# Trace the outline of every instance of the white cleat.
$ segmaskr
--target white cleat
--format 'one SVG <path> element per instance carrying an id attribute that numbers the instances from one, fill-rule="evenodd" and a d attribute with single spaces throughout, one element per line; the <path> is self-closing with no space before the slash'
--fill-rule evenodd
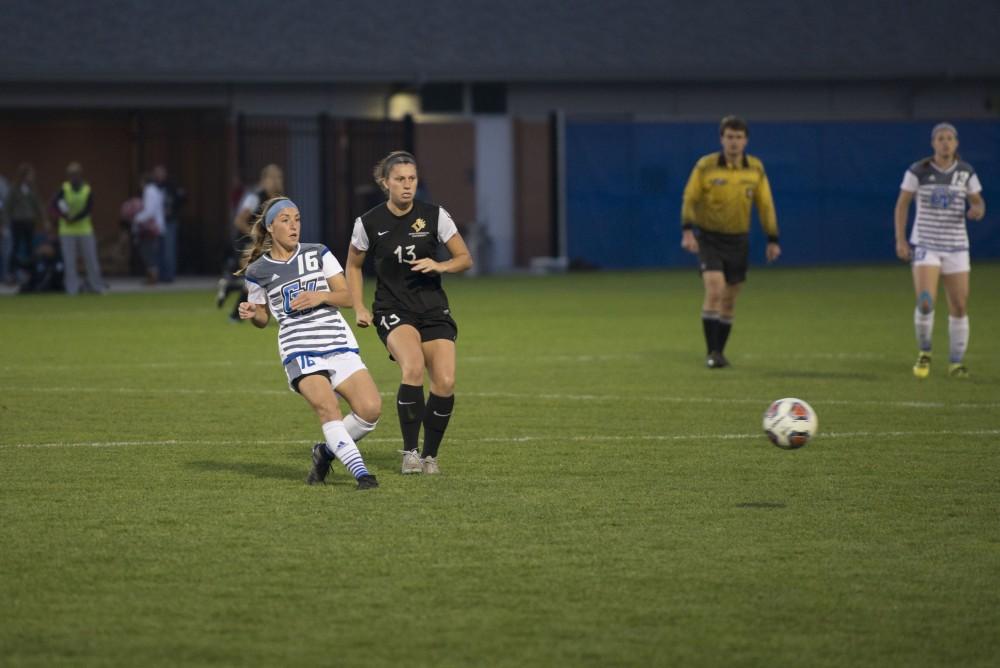
<path id="1" fill-rule="evenodd" d="M 401 472 L 403 475 L 414 474 L 419 474 L 424 472 L 422 461 L 417 450 L 407 451 L 398 451 L 403 455 L 401 468 Z"/>
<path id="2" fill-rule="evenodd" d="M 422 470 L 425 475 L 432 475 L 441 474 L 435 457 L 429 456 L 423 459 L 423 468 Z"/>

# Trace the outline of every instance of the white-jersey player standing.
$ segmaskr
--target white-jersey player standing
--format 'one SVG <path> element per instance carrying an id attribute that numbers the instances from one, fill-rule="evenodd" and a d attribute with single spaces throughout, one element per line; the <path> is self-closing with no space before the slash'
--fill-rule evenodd
<path id="1" fill-rule="evenodd" d="M 939 276 L 944 285 L 949 307 L 949 376 L 966 377 L 968 372 L 963 360 L 969 342 L 969 319 L 967 313 L 970 265 L 969 244 L 965 218 L 979 222 L 985 215 L 985 202 L 981 194 L 982 187 L 973 168 L 958 156 L 958 131 L 950 123 L 940 123 L 932 129 L 931 140 L 934 155 L 914 163 L 905 173 L 895 209 L 896 254 L 902 260 L 912 262 L 912 273 L 917 302 L 914 314 L 914 323 L 919 349 L 918 358 L 913 370 L 915 377 L 926 378 L 930 372 L 933 323 Z M 914 224 L 908 242 L 906 232 L 909 207 L 915 197 L 917 202 Z"/>

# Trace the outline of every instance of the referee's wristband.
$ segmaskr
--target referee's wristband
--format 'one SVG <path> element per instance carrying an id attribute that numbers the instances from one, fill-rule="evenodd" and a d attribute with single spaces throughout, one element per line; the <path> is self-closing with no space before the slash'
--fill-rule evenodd
<path id="1" fill-rule="evenodd" d="M 683 224 L 682 222 L 682 231 L 691 230 L 693 230 L 694 225 L 693 224 L 688 222 L 684 222 Z"/>
<path id="2" fill-rule="evenodd" d="M 779 237 L 776 235 L 768 235 L 768 242 L 771 243 L 778 244 L 779 242 Z"/>

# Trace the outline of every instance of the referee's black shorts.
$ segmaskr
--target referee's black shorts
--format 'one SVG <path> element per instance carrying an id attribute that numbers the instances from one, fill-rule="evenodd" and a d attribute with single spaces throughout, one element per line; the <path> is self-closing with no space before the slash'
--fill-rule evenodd
<path id="1" fill-rule="evenodd" d="M 698 230 L 696 234 L 698 239 L 700 272 L 711 271 L 719 271 L 723 272 L 726 284 L 731 285 L 742 283 L 746 280 L 748 269 L 749 247 L 749 234 L 727 234 L 702 230 Z"/>

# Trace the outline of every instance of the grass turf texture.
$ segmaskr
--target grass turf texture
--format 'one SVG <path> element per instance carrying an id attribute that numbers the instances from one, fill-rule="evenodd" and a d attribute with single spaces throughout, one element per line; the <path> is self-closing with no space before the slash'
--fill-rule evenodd
<path id="1" fill-rule="evenodd" d="M 386 400 L 382 424 L 361 448 L 383 487 L 358 493 L 339 464 L 324 488 L 303 485 L 319 427 L 303 400 L 287 391 L 276 353 L 276 330 L 230 325 L 207 293 L 0 299 L 0 462 L 2 469 L 0 540 L 0 665 L 334 664 L 347 666 L 886 665 L 991 665 L 1000 652 L 1000 485 L 1000 293 L 1000 265 L 979 264 L 972 273 L 970 380 L 946 378 L 947 328 L 943 305 L 938 311 L 933 372 L 925 382 L 913 379 L 912 293 L 904 267 L 754 271 L 740 302 L 728 352 L 733 369 L 703 369 L 699 280 L 687 271 L 447 281 L 460 332 L 456 412 L 441 452 L 442 477 L 400 477 L 393 398 L 399 375 L 371 330 L 358 332 L 363 353 Z M 760 433 L 761 414 L 772 399 L 802 396 L 818 411 L 821 435 L 799 452 L 777 450 Z"/>

